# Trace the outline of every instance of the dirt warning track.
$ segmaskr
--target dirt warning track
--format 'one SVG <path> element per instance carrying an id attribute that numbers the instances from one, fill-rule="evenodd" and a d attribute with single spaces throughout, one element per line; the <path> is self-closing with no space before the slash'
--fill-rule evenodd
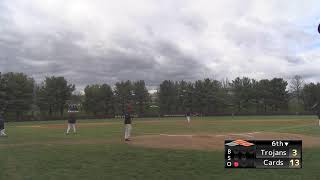
<path id="1" fill-rule="evenodd" d="M 241 125 L 245 124 L 258 125 L 280 125 L 278 124 L 287 125 L 293 125 L 291 124 L 300 125 L 304 125 L 302 124 L 308 125 L 317 124 L 317 122 L 308 120 L 280 120 L 282 121 L 274 120 L 232 120 L 228 121 L 222 120 L 213 120 L 211 121 L 193 121 L 192 120 L 190 124 L 187 125 L 196 125 L 194 126 L 201 125 L 230 125 L 237 124 Z M 134 124 L 150 124 L 177 125 L 181 126 L 182 125 L 186 125 L 186 122 L 181 120 L 177 121 L 171 120 L 151 120 L 147 121 L 135 121 Z M 114 122 L 81 122 L 77 123 L 78 128 L 79 127 L 95 127 L 113 125 L 122 125 L 122 120 L 117 121 L 119 122 L 112 121 Z M 28 125 L 24 125 L 18 126 L 16 127 L 23 128 L 38 128 L 59 129 L 66 128 L 67 124 L 68 123 L 61 123 L 57 124 L 50 124 Z"/>

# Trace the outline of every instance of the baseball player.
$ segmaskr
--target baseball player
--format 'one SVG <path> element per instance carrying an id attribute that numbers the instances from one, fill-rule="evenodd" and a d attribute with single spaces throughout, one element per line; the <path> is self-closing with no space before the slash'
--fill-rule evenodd
<path id="1" fill-rule="evenodd" d="M 70 113 L 70 116 L 68 120 L 68 126 L 66 134 L 70 134 L 69 133 L 72 127 L 74 133 L 76 133 L 76 118 L 74 113 Z"/>
<path id="2" fill-rule="evenodd" d="M 311 111 L 312 109 L 318 117 L 318 123 L 320 127 L 320 106 L 318 102 L 317 102 L 311 107 Z"/>
<path id="3" fill-rule="evenodd" d="M 318 108 L 317 113 L 318 118 L 319 122 L 319 127 L 320 125 L 320 108 Z"/>
<path id="4" fill-rule="evenodd" d="M 187 122 L 190 123 L 191 119 L 191 113 L 188 111 L 186 114 Z"/>
<path id="5" fill-rule="evenodd" d="M 0 136 L 7 136 L 5 132 L 4 123 L 5 123 L 4 120 L 3 116 L 0 114 Z"/>
<path id="6" fill-rule="evenodd" d="M 132 118 L 129 112 L 127 112 L 124 117 L 125 131 L 125 141 L 130 141 L 132 127 L 131 123 L 132 125 Z"/>
<path id="7" fill-rule="evenodd" d="M 315 112 L 318 117 L 319 123 L 318 121 L 320 127 L 320 107 L 319 103 L 317 103 L 310 108 L 315 111 Z"/>

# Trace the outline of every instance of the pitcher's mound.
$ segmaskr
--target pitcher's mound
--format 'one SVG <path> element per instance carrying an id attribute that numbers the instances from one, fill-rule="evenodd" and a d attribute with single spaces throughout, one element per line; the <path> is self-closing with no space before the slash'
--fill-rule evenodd
<path id="1" fill-rule="evenodd" d="M 262 140 L 281 140 L 279 139 L 288 140 L 303 140 L 303 148 L 308 148 L 318 146 L 320 146 L 320 137 L 314 137 L 298 134 L 281 133 L 269 132 L 254 132 L 252 133 L 241 133 L 219 134 L 180 134 L 182 135 L 175 134 L 170 134 L 150 135 L 140 136 L 134 137 L 132 141 L 128 144 L 134 145 L 154 148 L 177 149 L 183 149 L 206 150 L 224 150 L 224 140 L 229 139 Z"/>

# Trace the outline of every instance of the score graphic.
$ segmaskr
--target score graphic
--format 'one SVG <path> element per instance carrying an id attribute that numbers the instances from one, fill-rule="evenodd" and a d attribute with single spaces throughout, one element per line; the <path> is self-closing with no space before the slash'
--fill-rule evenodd
<path id="1" fill-rule="evenodd" d="M 273 140 L 269 141 L 261 140 L 256 141 L 254 140 L 225 140 L 225 168 L 302 168 L 302 141 L 282 140 Z"/>
<path id="2" fill-rule="evenodd" d="M 255 149 L 255 144 L 251 141 L 240 140 L 237 140 L 233 141 L 225 141 L 225 148 L 226 152 L 225 153 L 226 159 L 226 163 L 225 167 L 228 168 L 233 168 L 231 167 L 238 168 L 252 168 L 254 167 Z"/>

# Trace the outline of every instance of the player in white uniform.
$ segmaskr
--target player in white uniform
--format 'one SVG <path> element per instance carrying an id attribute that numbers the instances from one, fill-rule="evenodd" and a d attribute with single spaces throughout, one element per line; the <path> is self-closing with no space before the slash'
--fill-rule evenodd
<path id="1" fill-rule="evenodd" d="M 73 133 L 76 133 L 76 119 L 75 114 L 71 113 L 69 118 L 68 121 L 68 127 L 66 133 L 66 134 L 70 134 L 69 133 L 72 127 L 73 131 Z"/>
<path id="2" fill-rule="evenodd" d="M 319 122 L 319 127 L 320 125 L 320 109 L 318 109 L 317 114 Z"/>
<path id="3" fill-rule="evenodd" d="M 318 103 L 317 103 L 310 108 L 315 111 L 315 112 L 318 117 L 318 122 L 320 127 L 320 104 Z"/>
<path id="4" fill-rule="evenodd" d="M 70 134 L 69 133 L 72 127 L 73 130 L 73 133 L 76 133 L 76 113 L 80 112 L 79 111 L 78 106 L 75 104 L 70 104 L 68 109 L 69 117 L 68 121 L 68 125 L 67 129 L 66 134 Z"/>
<path id="5" fill-rule="evenodd" d="M 191 113 L 188 111 L 186 114 L 187 122 L 190 123 L 191 119 Z"/>
<path id="6" fill-rule="evenodd" d="M 129 141 L 131 140 L 130 137 L 131 139 L 132 124 L 131 126 L 132 122 L 132 117 L 129 112 L 127 112 L 124 117 L 125 131 L 125 141 Z"/>

